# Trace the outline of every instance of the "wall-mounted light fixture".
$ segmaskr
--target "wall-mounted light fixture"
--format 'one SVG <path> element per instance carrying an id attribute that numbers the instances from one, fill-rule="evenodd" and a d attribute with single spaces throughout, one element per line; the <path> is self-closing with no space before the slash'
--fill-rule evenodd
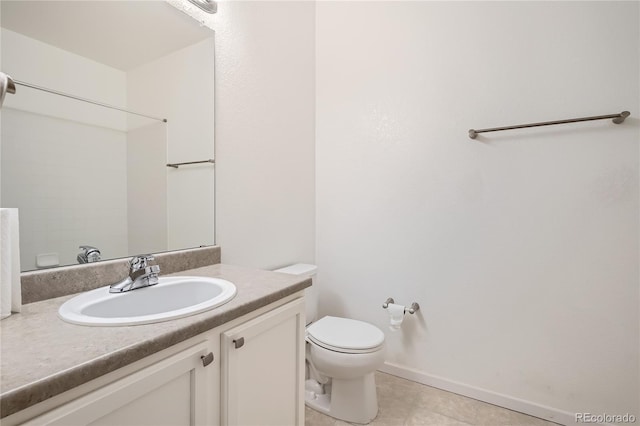
<path id="1" fill-rule="evenodd" d="M 212 14 L 216 13 L 217 9 L 217 5 L 215 1 L 211 0 L 189 0 L 190 2 L 198 7 L 207 13 Z"/>

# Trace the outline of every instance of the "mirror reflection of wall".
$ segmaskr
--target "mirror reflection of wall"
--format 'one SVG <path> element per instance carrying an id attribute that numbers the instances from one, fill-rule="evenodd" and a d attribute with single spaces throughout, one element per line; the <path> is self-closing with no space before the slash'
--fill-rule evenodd
<path id="1" fill-rule="evenodd" d="M 2 1 L 2 70 L 16 80 L 139 112 L 152 117 L 166 118 L 167 122 L 113 110 L 19 85 L 15 95 L 7 95 L 1 113 L 1 206 L 19 208 L 22 271 L 52 266 L 76 264 L 80 245 L 96 246 L 104 259 L 214 244 L 214 165 L 209 163 L 171 168 L 165 164 L 214 159 L 213 92 L 214 75 L 213 68 L 214 52 L 213 33 L 163 1 L 94 2 L 90 1 L 34 2 Z M 48 20 L 34 20 L 32 16 L 49 16 Z M 113 29 L 105 29 L 111 16 Z"/>

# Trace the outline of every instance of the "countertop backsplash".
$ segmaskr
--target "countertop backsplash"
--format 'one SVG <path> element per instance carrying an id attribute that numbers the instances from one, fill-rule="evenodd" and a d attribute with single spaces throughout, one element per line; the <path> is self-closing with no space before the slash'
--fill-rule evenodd
<path id="1" fill-rule="evenodd" d="M 43 270 L 28 271 L 21 274 L 22 297 L 22 303 L 26 304 L 90 290 L 117 282 L 128 274 L 128 258 L 117 259 L 80 265 L 75 265 Z M 221 250 L 219 246 L 202 247 L 154 254 L 154 262 L 160 266 L 160 274 L 163 275 L 221 263 Z"/>

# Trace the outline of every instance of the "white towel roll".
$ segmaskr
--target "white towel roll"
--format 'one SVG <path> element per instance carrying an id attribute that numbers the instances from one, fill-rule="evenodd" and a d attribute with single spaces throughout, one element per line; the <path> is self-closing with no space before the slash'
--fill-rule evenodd
<path id="1" fill-rule="evenodd" d="M 0 319 L 6 318 L 13 312 L 20 312 L 22 303 L 21 302 L 20 263 L 19 238 L 19 228 L 18 209 L 14 208 L 2 208 L 0 211 Z"/>

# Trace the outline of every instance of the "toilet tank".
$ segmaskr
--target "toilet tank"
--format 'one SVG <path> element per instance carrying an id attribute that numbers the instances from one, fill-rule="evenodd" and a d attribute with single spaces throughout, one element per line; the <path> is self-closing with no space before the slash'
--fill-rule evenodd
<path id="1" fill-rule="evenodd" d="M 313 282 L 311 287 L 306 288 L 304 293 L 305 299 L 305 307 L 306 323 L 309 324 L 317 319 L 319 298 L 317 284 L 315 278 L 318 266 L 310 264 L 303 264 L 302 263 L 290 265 L 276 270 L 273 272 L 278 272 L 305 277 L 311 277 Z"/>

